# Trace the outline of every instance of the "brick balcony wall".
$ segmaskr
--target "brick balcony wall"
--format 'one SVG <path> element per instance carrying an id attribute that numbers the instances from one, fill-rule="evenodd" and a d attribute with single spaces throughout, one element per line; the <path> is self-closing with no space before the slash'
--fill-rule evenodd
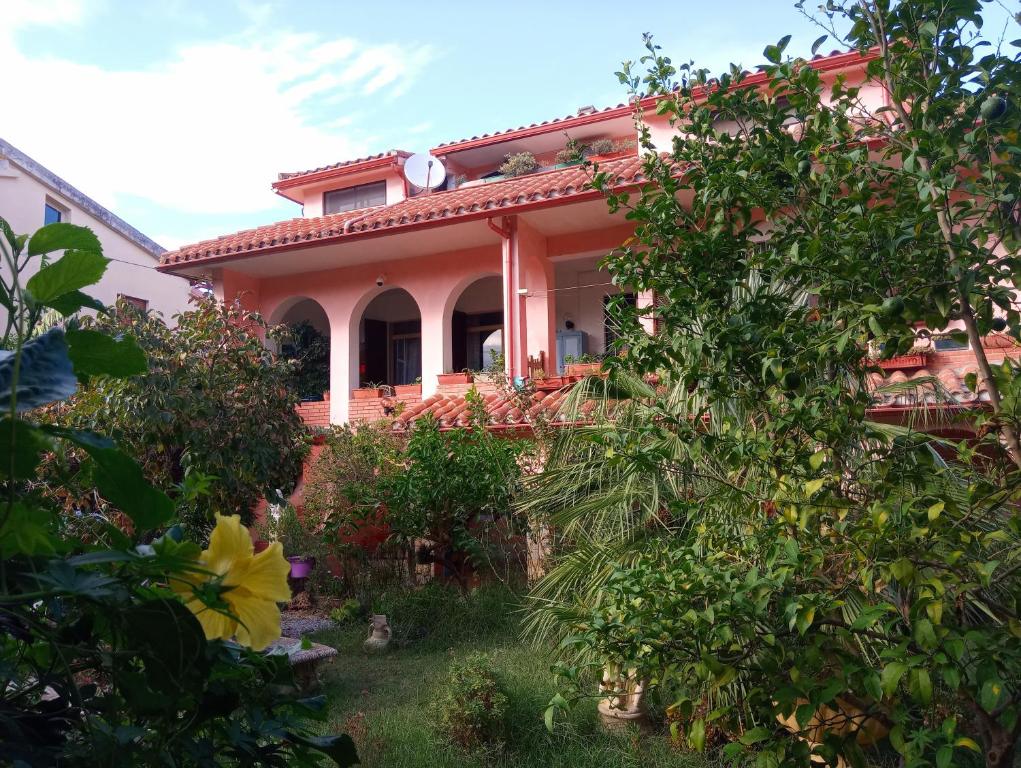
<path id="1" fill-rule="evenodd" d="M 299 415 L 305 424 L 310 427 L 323 426 L 328 426 L 330 422 L 330 403 L 328 399 L 320 401 L 313 401 L 300 403 L 296 408 Z"/>

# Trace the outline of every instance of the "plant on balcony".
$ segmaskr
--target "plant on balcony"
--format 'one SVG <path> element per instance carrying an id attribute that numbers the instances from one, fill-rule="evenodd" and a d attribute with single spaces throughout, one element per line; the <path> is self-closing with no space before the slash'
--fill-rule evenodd
<path id="1" fill-rule="evenodd" d="M 567 165 L 581 163 L 584 159 L 587 147 L 580 141 L 568 136 L 566 146 L 555 155 L 555 162 L 558 164 L 563 164 Z"/>
<path id="2" fill-rule="evenodd" d="M 498 169 L 501 174 L 506 177 L 515 177 L 532 173 L 539 169 L 539 165 L 533 153 L 527 151 L 506 156 L 506 160 Z"/>
<path id="3" fill-rule="evenodd" d="M 594 140 L 588 147 L 590 156 L 598 156 L 610 154 L 618 151 L 617 145 L 613 139 L 605 138 Z"/>

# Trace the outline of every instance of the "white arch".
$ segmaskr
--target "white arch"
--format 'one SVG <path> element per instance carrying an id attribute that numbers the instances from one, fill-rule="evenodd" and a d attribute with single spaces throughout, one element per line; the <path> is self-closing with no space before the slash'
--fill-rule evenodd
<path id="1" fill-rule="evenodd" d="M 443 336 L 443 363 L 444 370 L 449 370 L 452 365 L 452 356 L 453 348 L 452 329 L 453 313 L 457 303 L 463 294 L 478 281 L 491 277 L 502 278 L 501 273 L 495 270 L 486 270 L 461 278 L 449 291 L 444 302 L 442 314 Z M 501 312 L 506 314 L 505 309 L 501 304 Z"/>
<path id="2" fill-rule="evenodd" d="M 360 340 L 359 327 L 365 311 L 374 299 L 390 291 L 399 290 L 407 294 L 414 303 L 421 319 L 422 315 L 421 303 L 412 291 L 400 284 L 391 284 L 380 286 L 375 286 L 367 291 L 355 302 L 351 306 L 350 312 L 347 317 L 348 331 L 347 359 L 348 365 L 348 387 L 344 395 L 345 399 L 350 397 L 350 391 L 358 387 L 360 383 Z"/>

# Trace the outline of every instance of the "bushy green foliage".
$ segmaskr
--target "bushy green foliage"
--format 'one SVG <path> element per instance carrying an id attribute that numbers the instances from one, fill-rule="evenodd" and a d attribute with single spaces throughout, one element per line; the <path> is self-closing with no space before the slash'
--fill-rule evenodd
<path id="1" fill-rule="evenodd" d="M 297 698 L 287 656 L 258 654 L 233 642 L 207 641 L 201 625 L 172 586 L 200 582 L 194 596 L 206 610 L 227 611 L 221 589 L 198 564 L 200 545 L 181 536 L 174 502 L 146 479 L 141 466 L 109 438 L 87 428 L 68 427 L 54 403 L 70 397 L 87 381 L 121 381 L 147 373 L 147 360 L 135 337 L 110 319 L 84 326 L 72 317 L 81 307 L 108 311 L 81 290 L 100 279 L 108 263 L 92 231 L 65 223 L 49 224 L 30 237 L 16 236 L 0 218 L 0 300 L 9 311 L 3 342 L 11 350 L 0 358 L 0 554 L 0 763 L 6 765 L 131 766 L 314 765 L 325 755 L 344 767 L 358 762 L 350 738 L 314 735 L 307 721 L 318 716 L 324 702 Z M 124 515 L 130 526 L 117 526 L 88 508 L 61 509 L 54 499 L 71 498 L 57 473 L 43 490 L 35 477 L 42 455 L 64 446 L 81 452 L 76 475 Z M 35 336 L 45 307 L 57 309 L 68 321 Z M 39 419 L 42 407 L 49 407 L 46 422 Z M 26 281 L 31 266 L 42 267 Z"/>
<path id="2" fill-rule="evenodd" d="M 141 313 L 122 303 L 113 314 L 86 323 L 87 332 L 106 335 L 131 334 L 150 363 L 145 373 L 127 379 L 92 375 L 59 416 L 66 424 L 108 433 L 138 457 L 149 480 L 171 495 L 188 478 L 204 478 L 204 493 L 191 499 L 182 520 L 201 533 L 211 526 L 214 512 L 239 514 L 249 524 L 252 508 L 261 497 L 291 490 L 299 477 L 308 439 L 295 407 L 297 400 L 289 386 L 291 366 L 268 352 L 257 332 L 267 330 L 262 318 L 235 305 L 224 305 L 209 297 L 178 316 L 174 329 L 152 313 Z"/>
<path id="3" fill-rule="evenodd" d="M 388 422 L 374 424 L 362 424 L 355 430 L 348 426 L 331 428 L 326 434 L 326 443 L 317 461 L 310 468 L 304 489 L 304 507 L 307 515 L 324 523 L 333 534 L 352 533 L 367 522 L 375 522 L 377 509 L 382 500 L 381 484 L 400 468 L 399 458 L 402 447 L 402 440 L 393 433 Z"/>
<path id="4" fill-rule="evenodd" d="M 316 329 L 309 321 L 301 321 L 286 327 L 280 337 L 281 357 L 291 362 L 293 366 L 291 385 L 299 398 L 320 399 L 329 388 L 329 338 Z"/>
<path id="5" fill-rule="evenodd" d="M 608 176 L 594 181 L 636 225 L 636 238 L 606 261 L 616 283 L 656 294 L 660 333 L 651 337 L 624 324 L 627 352 L 603 365 L 661 377 L 660 390 L 621 389 L 644 418 L 584 430 L 573 446 L 585 459 L 576 472 L 561 463 L 554 478 L 575 494 L 575 512 L 551 505 L 576 526 L 562 559 L 587 601 L 559 591 L 565 602 L 542 609 L 571 639 L 572 661 L 621 664 L 654 684 L 682 691 L 676 707 L 691 716 L 689 740 L 701 748 L 708 718 L 732 736 L 726 755 L 764 766 L 848 763 L 865 764 L 859 728 L 887 741 L 908 766 L 961 764 L 977 753 L 988 766 L 1011 766 L 1021 729 L 1021 539 L 1018 413 L 1012 410 L 1021 378 L 1017 364 L 991 365 L 981 339 L 995 329 L 1020 337 L 1021 315 L 1005 279 L 1019 272 L 1017 103 L 1021 88 L 1020 57 L 975 45 L 981 3 L 871 2 L 827 3 L 823 24 L 847 24 L 847 47 L 873 53 L 864 87 L 838 77 L 832 87 L 805 60 L 784 60 L 785 39 L 765 49 L 765 88 L 749 87 L 737 66 L 712 82 L 706 72 L 676 68 L 650 41 L 643 74 L 626 65 L 619 77 L 633 89 L 658 96 L 656 108 L 679 131 L 667 157 L 649 151 L 642 174 L 652 182 L 638 194 L 612 192 Z M 934 437 L 954 409 L 893 424 L 870 421 L 877 367 L 869 348 L 888 357 L 911 350 L 918 322 L 934 330 L 962 326 L 990 400 L 988 410 L 966 415 L 978 427 L 974 441 Z M 899 387 L 939 406 L 947 399 L 938 382 L 921 379 Z M 655 497 L 631 484 L 614 493 L 612 478 L 654 478 Z M 888 102 L 876 113 L 861 98 L 869 87 L 887 91 Z M 812 728 L 813 714 L 825 708 L 839 712 L 822 728 Z M 793 717 L 795 734 L 777 724 L 777 717 Z"/>
<path id="6" fill-rule="evenodd" d="M 457 557 L 466 557 L 476 567 L 484 567 L 492 555 L 485 543 L 487 530 L 498 525 L 510 533 L 520 524 L 512 510 L 512 501 L 522 474 L 517 459 L 526 446 L 522 442 L 498 437 L 486 428 L 484 407 L 480 396 L 473 390 L 468 393 L 470 424 L 464 428 L 442 431 L 434 418 L 427 416 L 414 423 L 399 469 L 381 483 L 381 497 L 387 510 L 387 521 L 395 537 L 408 542 L 423 538 L 435 543 L 434 554 L 465 587 Z"/>
<path id="7" fill-rule="evenodd" d="M 485 654 L 477 653 L 452 663 L 446 680 L 438 695 L 437 714 L 437 728 L 442 737 L 462 749 L 471 750 L 483 749 L 497 751 L 502 748 L 506 727 L 504 722 L 507 700 L 495 676 L 491 660 Z"/>

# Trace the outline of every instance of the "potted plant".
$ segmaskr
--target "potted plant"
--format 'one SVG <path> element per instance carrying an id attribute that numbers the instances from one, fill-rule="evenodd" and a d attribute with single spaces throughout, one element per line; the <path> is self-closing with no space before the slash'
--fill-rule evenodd
<path id="1" fill-rule="evenodd" d="M 471 384 L 474 380 L 474 374 L 470 371 L 466 369 L 457 373 L 446 373 L 438 374 L 438 382 L 440 385 L 463 384 Z"/>
<path id="2" fill-rule="evenodd" d="M 565 375 L 572 377 L 582 377 L 599 373 L 601 369 L 601 362 L 596 358 L 589 355 L 574 356 L 568 355 L 564 357 L 565 367 Z"/>
<path id="3" fill-rule="evenodd" d="M 360 387 L 352 391 L 352 399 L 357 400 L 362 400 L 377 399 L 383 396 L 384 390 L 383 385 L 373 382 L 369 382 Z"/>
<path id="4" fill-rule="evenodd" d="M 539 165 L 533 153 L 527 151 L 506 156 L 506 160 L 498 169 L 503 176 L 510 178 L 528 174 L 538 170 Z"/>
<path id="5" fill-rule="evenodd" d="M 575 138 L 568 137 L 565 147 L 555 155 L 555 162 L 559 165 L 571 165 L 580 163 L 584 160 L 587 147 Z"/>
<path id="6" fill-rule="evenodd" d="M 421 396 L 422 388 L 422 384 L 421 377 L 417 377 L 414 383 L 409 384 L 397 385 L 394 388 L 396 396 L 400 397 L 403 396 Z"/>
<path id="7" fill-rule="evenodd" d="M 327 427 L 316 426 L 311 429 L 312 435 L 312 444 L 315 446 L 320 446 L 325 444 L 330 429 Z"/>

